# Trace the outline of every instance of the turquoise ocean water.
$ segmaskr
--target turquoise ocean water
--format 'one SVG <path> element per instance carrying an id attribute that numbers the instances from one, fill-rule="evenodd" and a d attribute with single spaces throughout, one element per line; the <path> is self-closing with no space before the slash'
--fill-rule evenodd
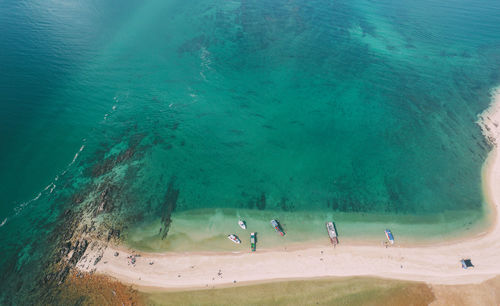
<path id="1" fill-rule="evenodd" d="M 125 225 L 123 238 L 130 244 L 148 250 L 228 249 L 223 236 L 233 230 L 236 218 L 243 217 L 260 233 L 271 232 L 267 225 L 269 218 L 280 218 L 290 235 L 287 242 L 313 240 L 323 236 L 323 221 L 335 218 L 342 234 L 354 238 L 378 235 L 387 225 L 397 229 L 403 239 L 443 237 L 484 222 L 484 202 L 481 190 L 481 168 L 489 149 L 476 122 L 478 114 L 490 104 L 490 90 L 500 84 L 500 4 L 494 0 L 425 1 L 276 1 L 20 1 L 0 0 L 0 193 L 0 243 L 3 251 L 0 260 L 2 302 L 14 301 L 13 292 L 21 292 L 20 299 L 32 296 L 40 264 L 55 242 L 53 231 L 62 221 L 68 209 L 75 210 L 106 192 L 109 201 L 95 221 Z M 264 246 L 273 246 L 277 241 L 262 237 Z"/>

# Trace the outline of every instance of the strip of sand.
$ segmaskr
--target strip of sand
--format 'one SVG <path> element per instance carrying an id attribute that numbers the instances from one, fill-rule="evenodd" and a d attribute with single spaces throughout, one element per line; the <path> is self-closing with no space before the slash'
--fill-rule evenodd
<path id="1" fill-rule="evenodd" d="M 486 137 L 493 147 L 483 168 L 483 181 L 486 198 L 491 207 L 492 227 L 487 234 L 455 243 L 413 247 L 392 246 L 387 248 L 380 245 L 339 245 L 336 249 L 328 245 L 290 250 L 263 250 L 253 253 L 228 253 L 174 252 L 162 254 L 142 253 L 113 246 L 88 248 L 85 254 L 77 265 L 78 269 L 109 275 L 125 283 L 162 289 L 170 289 L 211 288 L 215 286 L 226 286 L 241 282 L 249 283 L 288 279 L 349 276 L 371 276 L 404 280 L 422 281 L 434 284 L 460 284 L 479 283 L 500 274 L 500 216 L 497 212 L 500 204 L 500 161 L 500 151 L 497 146 L 497 141 L 500 137 L 500 91 L 495 91 L 492 106 L 481 115 L 479 122 Z M 464 271 L 459 263 L 461 258 L 470 258 L 475 267 Z M 141 255 L 135 258 L 135 264 L 131 264 L 128 256 Z"/>

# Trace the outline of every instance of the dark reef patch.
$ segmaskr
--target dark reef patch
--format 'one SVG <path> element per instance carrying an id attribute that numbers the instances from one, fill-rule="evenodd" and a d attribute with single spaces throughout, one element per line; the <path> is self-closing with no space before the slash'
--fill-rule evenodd
<path id="1" fill-rule="evenodd" d="M 171 178 L 167 188 L 163 204 L 161 208 L 161 216 L 162 226 L 160 229 L 161 238 L 164 239 L 166 238 L 172 221 L 171 216 L 175 210 L 177 205 L 177 201 L 179 196 L 179 189 L 175 189 L 175 178 Z"/>

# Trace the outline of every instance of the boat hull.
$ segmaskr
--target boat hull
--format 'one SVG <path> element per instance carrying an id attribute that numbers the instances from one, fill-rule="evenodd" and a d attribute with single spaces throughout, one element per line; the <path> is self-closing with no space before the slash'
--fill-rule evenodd
<path id="1" fill-rule="evenodd" d="M 242 229 L 246 229 L 247 227 L 245 222 L 240 220 L 238 223 L 238 224 Z"/>
<path id="2" fill-rule="evenodd" d="M 284 234 L 286 233 L 282 230 L 281 226 L 277 220 L 271 220 L 271 224 L 278 233 L 282 236 L 286 235 Z"/>
<path id="3" fill-rule="evenodd" d="M 388 240 L 390 244 L 394 244 L 394 238 L 392 232 L 389 230 L 385 230 L 385 232 L 387 239 Z"/>
<path id="4" fill-rule="evenodd" d="M 235 235 L 228 235 L 228 237 L 227 235 L 228 239 L 237 244 L 240 244 L 241 242 L 241 240 Z"/>
<path id="5" fill-rule="evenodd" d="M 326 225 L 327 232 L 329 236 L 331 243 L 335 246 L 339 243 L 336 230 L 334 225 L 333 222 L 327 222 Z"/>

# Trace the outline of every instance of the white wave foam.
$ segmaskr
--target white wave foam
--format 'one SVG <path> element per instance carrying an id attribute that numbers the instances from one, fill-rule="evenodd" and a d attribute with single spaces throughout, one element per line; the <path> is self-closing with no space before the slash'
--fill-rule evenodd
<path id="1" fill-rule="evenodd" d="M 22 203 L 16 207 L 14 209 L 15 215 L 17 215 L 28 205 L 33 202 L 38 200 L 41 196 L 43 191 L 45 191 L 47 190 L 50 185 L 49 185 L 41 192 L 38 193 L 37 196 L 29 200 Z"/>
<path id="2" fill-rule="evenodd" d="M 82 145 L 79 150 L 74 156 L 73 160 L 71 162 L 68 166 L 68 167 L 72 165 L 76 160 L 81 152 L 82 152 L 85 147 L 85 145 Z"/>
<path id="3" fill-rule="evenodd" d="M 78 151 L 77 151 L 72 160 L 60 174 L 56 175 L 52 182 L 51 182 L 46 186 L 33 198 L 20 204 L 16 207 L 14 209 L 14 215 L 16 216 L 26 207 L 33 202 L 37 201 L 45 192 L 49 192 L 47 193 L 50 194 L 54 191 L 57 186 L 56 186 L 55 182 L 57 182 L 61 176 L 64 176 L 72 165 L 74 164 L 78 157 L 80 153 L 84 150 L 85 146 L 86 145 L 82 145 Z M 83 138 L 83 142 L 87 141 Z M 6 222 L 7 218 L 3 221 Z"/>
<path id="4" fill-rule="evenodd" d="M 53 183 L 52 182 L 44 188 L 43 191 L 47 191 L 52 185 Z"/>

